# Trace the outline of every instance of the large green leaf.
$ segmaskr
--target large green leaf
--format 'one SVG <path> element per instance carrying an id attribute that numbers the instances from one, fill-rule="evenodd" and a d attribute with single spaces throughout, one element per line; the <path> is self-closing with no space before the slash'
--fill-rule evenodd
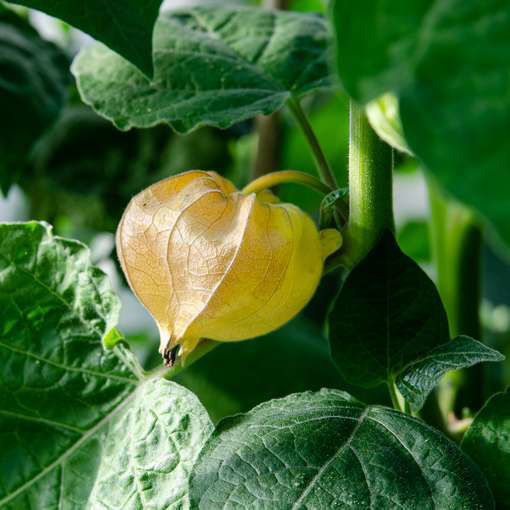
<path id="1" fill-rule="evenodd" d="M 394 91 L 400 98 L 400 107 L 403 129 L 409 147 L 435 176 L 444 188 L 456 198 L 475 208 L 492 223 L 503 240 L 510 245 L 510 223 L 508 219 L 508 190 L 510 186 L 510 146 L 507 142 L 506 130 L 510 122 L 510 79 L 508 73 L 508 56 L 510 52 L 510 11 L 505 0 L 440 0 L 433 2 L 426 0 L 384 0 L 376 2 L 352 2 L 348 0 L 336 0 L 333 12 L 337 36 L 339 74 L 346 89 L 357 101 L 366 102 L 385 92 Z"/>
<path id="2" fill-rule="evenodd" d="M 335 301 L 329 316 L 329 330 L 331 350 L 335 363 L 347 381 L 365 387 L 374 386 L 395 378 L 404 367 L 425 355 L 432 349 L 449 340 L 447 317 L 436 287 L 420 267 L 400 250 L 391 232 L 386 231 L 376 246 L 350 273 Z"/>
<path id="3" fill-rule="evenodd" d="M 182 387 L 159 378 L 143 378 L 130 353 L 120 346 L 115 348 L 124 361 L 101 347 L 101 338 L 116 324 L 119 303 L 104 274 L 90 264 L 88 251 L 81 243 L 52 236 L 49 226 L 32 222 L 23 224 L 0 224 L 0 445 L 0 507 L 10 510 L 108 508 L 128 509 L 145 507 L 166 508 L 176 504 L 186 509 L 188 475 L 194 460 L 211 427 L 205 411 L 194 396 Z"/>
<path id="4" fill-rule="evenodd" d="M 437 431 L 418 420 L 388 408 L 364 405 L 352 399 L 348 394 L 334 390 L 323 390 L 317 393 L 302 393 L 264 403 L 245 414 L 226 419 L 220 423 L 202 451 L 193 470 L 190 491 L 193 508 L 212 510 L 230 508 L 256 508 L 273 510 L 351 508 L 443 510 L 460 509 L 493 509 L 492 496 L 480 471 L 456 446 Z"/>
<path id="5" fill-rule="evenodd" d="M 282 12 L 250 8 L 215 5 L 163 12 L 156 23 L 154 46 L 154 78 L 151 82 L 134 67 L 103 46 L 93 46 L 82 51 L 73 64 L 73 68 L 83 100 L 122 129 L 133 127 L 147 127 L 166 122 L 179 133 L 186 133 L 203 124 L 224 128 L 260 113 L 268 114 L 280 109 L 291 96 L 299 97 L 308 92 L 331 85 L 327 49 L 330 37 L 326 21 L 319 15 Z"/>
<path id="6" fill-rule="evenodd" d="M 153 70 L 152 61 L 152 41 L 153 29 L 162 0 L 117 0 L 113 1 L 97 0 L 14 0 L 12 2 L 43 11 L 46 13 L 61 19 L 101 41 L 133 63 L 145 73 L 150 76 Z"/>
<path id="7" fill-rule="evenodd" d="M 4 118 L 0 131 L 0 188 L 5 194 L 21 172 L 30 151 L 37 140 L 58 116 L 66 97 L 66 89 L 70 80 L 69 61 L 62 51 L 53 44 L 42 39 L 36 31 L 23 19 L 0 5 L 0 110 Z"/>
<path id="8" fill-rule="evenodd" d="M 464 436 L 462 447 L 478 464 L 487 478 L 494 495 L 498 509 L 505 510 L 510 509 L 510 389 L 503 393 L 499 393 L 491 397 L 476 416 L 473 423 Z"/>
<path id="9" fill-rule="evenodd" d="M 506 358 L 498 352 L 467 336 L 460 336 L 439 346 L 407 365 L 395 380 L 401 393 L 415 411 L 420 410 L 429 394 L 446 372 L 462 368 L 466 368 L 483 361 L 502 361 Z"/>

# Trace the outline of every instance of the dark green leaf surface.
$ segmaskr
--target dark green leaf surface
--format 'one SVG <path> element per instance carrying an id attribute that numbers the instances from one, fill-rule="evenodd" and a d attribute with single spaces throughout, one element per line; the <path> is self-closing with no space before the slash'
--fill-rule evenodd
<path id="1" fill-rule="evenodd" d="M 69 61 L 62 51 L 53 44 L 42 39 L 36 31 L 23 19 L 0 5 L 0 110 L 4 119 L 0 132 L 0 188 L 5 194 L 18 177 L 35 142 L 56 119 L 65 101 L 67 86 L 70 80 Z"/>
<path id="2" fill-rule="evenodd" d="M 506 358 L 498 352 L 467 336 L 460 336 L 439 346 L 406 366 L 396 379 L 396 383 L 401 394 L 410 404 L 414 411 L 419 411 L 424 404 L 428 395 L 439 381 L 442 375 L 451 370 L 466 368 L 483 361 L 502 361 Z"/>
<path id="3" fill-rule="evenodd" d="M 462 444 L 463 449 L 480 467 L 488 480 L 496 501 L 497 508 L 501 510 L 510 510 L 510 390 L 496 394 L 490 398 L 476 416 L 471 426 L 465 434 Z"/>
<path id="4" fill-rule="evenodd" d="M 119 303 L 104 274 L 90 264 L 88 251 L 81 243 L 52 236 L 50 228 L 44 224 L 33 222 L 22 224 L 0 224 L 0 437 L 0 508 L 8 510 L 109 508 L 122 509 L 187 507 L 187 476 L 196 455 L 209 432 L 210 423 L 205 411 L 194 396 L 178 385 L 159 379 L 136 379 L 142 375 L 127 369 L 133 365 L 129 352 L 119 351 L 124 363 L 111 351 L 103 351 L 101 340 L 117 321 Z"/>
<path id="5" fill-rule="evenodd" d="M 42 11 L 65 21 L 102 42 L 133 63 L 148 75 L 152 75 L 152 41 L 153 29 L 162 0 L 117 0 L 113 1 L 97 0 L 16 0 L 12 2 Z"/>
<path id="6" fill-rule="evenodd" d="M 426 0 L 385 0 L 377 2 L 351 2 L 347 0 L 337 0 L 334 9 L 334 19 L 337 33 L 339 73 L 346 89 L 357 101 L 366 102 L 385 92 L 395 91 L 400 98 L 400 111 L 405 137 L 411 149 L 452 196 L 477 210 L 490 221 L 505 242 L 510 245 L 510 224 L 508 217 L 510 178 L 510 148 L 506 133 L 510 120 L 510 79 L 508 73 L 508 56 L 510 52 L 510 11 L 505 0 L 441 0 L 434 2 Z"/>
<path id="7" fill-rule="evenodd" d="M 391 233 L 387 230 L 376 246 L 350 273 L 335 301 L 329 316 L 329 332 L 332 355 L 337 366 L 347 381 L 365 387 L 374 386 L 392 379 L 408 364 L 420 358 L 431 350 L 449 339 L 448 323 L 445 311 L 435 285 L 415 262 L 401 251 Z"/>
<path id="8" fill-rule="evenodd" d="M 84 50 L 74 62 L 73 68 L 83 100 L 121 129 L 133 127 L 148 127 L 165 122 L 179 133 L 186 133 L 199 126 L 206 124 L 224 128 L 260 113 L 268 114 L 280 109 L 291 96 L 299 97 L 308 92 L 331 85 L 327 49 L 330 39 L 327 22 L 317 15 L 270 11 L 257 8 L 239 8 L 216 5 L 163 12 L 156 23 L 154 49 L 154 79 L 150 81 L 131 65 L 104 47 L 93 46 Z"/>
<path id="9" fill-rule="evenodd" d="M 334 390 L 323 390 L 317 393 L 294 394 L 282 399 L 264 403 L 245 414 L 223 420 L 204 447 L 193 470 L 190 491 L 192 508 L 211 510 L 228 508 L 286 510 L 349 508 L 363 510 L 370 508 L 381 510 L 399 508 L 413 510 L 492 509 L 494 504 L 486 482 L 477 467 L 462 453 L 458 447 L 435 430 L 418 420 L 388 408 L 364 405 L 354 400 L 346 393 Z"/>

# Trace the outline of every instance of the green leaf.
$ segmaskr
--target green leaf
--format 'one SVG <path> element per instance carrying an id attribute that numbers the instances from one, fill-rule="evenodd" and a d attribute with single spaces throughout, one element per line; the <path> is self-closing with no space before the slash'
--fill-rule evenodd
<path id="1" fill-rule="evenodd" d="M 191 507 L 211 510 L 227 508 L 309 509 L 354 508 L 442 510 L 461 509 L 494 509 L 492 497 L 486 482 L 477 467 L 456 446 L 437 431 L 418 420 L 388 408 L 364 405 L 343 392 L 332 390 L 323 390 L 317 393 L 302 393 L 264 403 L 245 414 L 223 420 L 205 445 L 194 467 L 190 484 Z"/>
<path id="2" fill-rule="evenodd" d="M 110 423 L 104 441 L 101 462 L 97 472 L 96 481 L 88 502 L 89 508 L 145 509 L 189 508 L 188 491 L 188 480 L 191 469 L 205 441 L 212 430 L 212 425 L 203 407 L 193 394 L 178 384 L 159 378 L 141 382 L 127 409 Z"/>
<path id="3" fill-rule="evenodd" d="M 339 72 L 345 88 L 358 101 L 367 102 L 386 92 L 394 92 L 400 97 L 400 110 L 404 134 L 410 148 L 452 196 L 479 211 L 493 226 L 503 241 L 510 245 L 510 223 L 508 219 L 508 190 L 510 186 L 510 147 L 505 133 L 510 122 L 510 85 L 508 77 L 508 55 L 510 51 L 510 11 L 502 0 L 448 0 L 428 1 L 384 0 L 371 4 L 369 9 L 365 3 L 336 0 L 333 12 L 337 38 Z"/>
<path id="4" fill-rule="evenodd" d="M 331 350 L 336 365 L 348 382 L 365 387 L 370 387 L 393 379 L 405 366 L 426 354 L 435 347 L 449 340 L 447 317 L 436 287 L 420 267 L 400 250 L 391 232 L 386 231 L 376 246 L 348 275 L 329 315 L 329 330 Z"/>
<path id="5" fill-rule="evenodd" d="M 40 10 L 50 15 L 61 19 L 104 43 L 115 51 L 134 64 L 146 74 L 151 76 L 153 71 L 152 60 L 152 44 L 153 28 L 157 18 L 162 0 L 117 0 L 113 1 L 97 0 L 15 0 L 14 3 Z"/>
<path id="6" fill-rule="evenodd" d="M 109 508 L 128 509 L 146 507 L 165 508 L 172 504 L 187 508 L 187 474 L 211 427 L 207 414 L 194 396 L 174 383 L 154 378 L 138 379 L 140 372 L 127 369 L 133 366 L 132 356 L 119 345 L 112 351 L 103 351 L 101 340 L 117 321 L 119 302 L 103 273 L 90 264 L 88 251 L 81 243 L 52 236 L 50 227 L 41 223 L 32 222 L 21 224 L 0 224 L 0 428 L 0 451 L 0 507 L 7 510 Z"/>
<path id="7" fill-rule="evenodd" d="M 268 114 L 280 109 L 291 96 L 299 97 L 309 92 L 330 86 L 332 81 L 328 67 L 327 49 L 330 37 L 326 21 L 319 15 L 271 11 L 258 8 L 227 7 L 215 5 L 163 12 L 156 23 L 154 41 L 154 79 L 150 81 L 131 65 L 104 47 L 93 46 L 82 51 L 74 62 L 72 68 L 83 100 L 121 129 L 127 130 L 131 127 L 147 127 L 166 122 L 178 133 L 186 133 L 203 124 L 225 128 L 260 113 Z"/>
<path id="8" fill-rule="evenodd" d="M 380 138 L 398 150 L 405 153 L 410 154 L 402 129 L 401 121 L 399 113 L 399 105 L 398 100 L 393 94 L 385 94 L 368 103 L 366 107 L 366 112 L 369 122 Z"/>
<path id="9" fill-rule="evenodd" d="M 428 395 L 447 371 L 466 368 L 483 361 L 502 361 L 506 358 L 498 352 L 467 336 L 460 336 L 441 345 L 412 362 L 400 373 L 396 380 L 397 387 L 402 395 L 415 411 L 419 411 L 423 406 Z"/>
<path id="10" fill-rule="evenodd" d="M 465 434 L 461 447 L 479 466 L 487 478 L 495 499 L 498 510 L 510 510 L 510 390 L 493 395 L 475 417 L 474 421 Z"/>
<path id="11" fill-rule="evenodd" d="M 53 44 L 42 39 L 36 31 L 23 19 L 11 11 L 0 6 L 0 109 L 4 119 L 0 132 L 0 188 L 6 195 L 12 183 L 16 181 L 34 144 L 56 119 L 66 99 L 66 89 L 70 80 L 69 61 L 62 51 Z"/>

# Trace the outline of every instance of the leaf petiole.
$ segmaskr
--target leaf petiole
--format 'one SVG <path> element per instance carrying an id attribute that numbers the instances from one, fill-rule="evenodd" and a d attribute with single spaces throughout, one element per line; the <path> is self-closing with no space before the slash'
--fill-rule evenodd
<path id="1" fill-rule="evenodd" d="M 314 156 L 318 171 L 322 181 L 334 190 L 338 188 L 338 184 L 317 138 L 299 102 L 296 98 L 291 98 L 287 104 L 296 121 L 302 130 L 305 137 L 311 149 Z"/>

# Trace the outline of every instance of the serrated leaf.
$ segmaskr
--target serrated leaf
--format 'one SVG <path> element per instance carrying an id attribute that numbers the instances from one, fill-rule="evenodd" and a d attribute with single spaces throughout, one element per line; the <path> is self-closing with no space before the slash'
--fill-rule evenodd
<path id="1" fill-rule="evenodd" d="M 337 38 L 339 74 L 347 91 L 358 101 L 367 102 L 386 92 L 396 92 L 400 99 L 400 113 L 406 141 L 412 151 L 453 197 L 474 208 L 491 223 L 503 241 L 510 246 L 510 223 L 508 219 L 508 190 L 510 186 L 510 147 L 507 142 L 506 129 L 510 122 L 510 86 L 508 78 L 508 55 L 510 51 L 510 12 L 506 3 L 499 0 L 441 0 L 433 2 L 426 0 L 384 0 L 371 4 L 369 9 L 365 3 L 336 0 L 333 11 Z"/>
<path id="2" fill-rule="evenodd" d="M 229 508 L 306 509 L 353 508 L 442 510 L 461 509 L 493 509 L 493 499 L 486 482 L 477 467 L 456 446 L 437 431 L 418 420 L 388 408 L 364 405 L 343 392 L 332 390 L 323 390 L 317 393 L 296 394 L 262 404 L 248 413 L 223 420 L 204 447 L 193 470 L 190 491 L 192 507 L 210 510 Z"/>
<path id="3" fill-rule="evenodd" d="M 97 0 L 15 0 L 14 3 L 40 10 L 50 15 L 61 19 L 101 41 L 128 60 L 132 62 L 147 75 L 152 75 L 152 40 L 153 28 L 157 18 L 162 0 L 117 0 L 113 1 Z"/>
<path id="4" fill-rule="evenodd" d="M 192 394 L 173 383 L 154 379 L 138 380 L 135 373 L 111 351 L 103 351 L 101 339 L 117 322 L 119 303 L 104 273 L 91 265 L 88 251 L 82 243 L 53 236 L 50 227 L 41 223 L 0 224 L 0 432 L 0 508 L 11 510 L 104 508 L 140 508 L 140 501 L 161 509 L 176 504 L 187 507 L 187 476 L 194 458 L 209 431 L 210 424 L 205 411 Z M 112 484 L 112 464 L 123 470 Z M 121 358 L 133 365 L 129 352 L 121 353 Z"/>
<path id="5" fill-rule="evenodd" d="M 475 417 L 474 421 L 465 434 L 461 447 L 479 466 L 486 477 L 492 490 L 498 509 L 505 510 L 510 509 L 510 390 L 493 395 Z"/>
<path id="6" fill-rule="evenodd" d="M 217 4 L 165 12 L 161 14 L 155 26 L 154 45 L 154 79 L 150 81 L 131 65 L 104 47 L 95 46 L 82 50 L 72 67 L 83 100 L 121 129 L 153 126 L 164 122 L 180 133 L 186 133 L 203 124 L 224 128 L 260 113 L 268 114 L 280 109 L 291 96 L 299 97 L 309 92 L 331 86 L 327 50 L 331 38 L 325 20 L 318 15 L 271 11 L 257 8 L 228 7 Z"/>
<path id="7" fill-rule="evenodd" d="M 331 349 L 334 361 L 345 379 L 351 383 L 367 388 L 393 379 L 407 365 L 425 355 L 432 349 L 449 340 L 448 324 L 446 314 L 435 285 L 418 265 L 401 251 L 391 232 L 386 231 L 371 252 L 354 268 L 345 281 L 329 315 L 329 333 Z"/>
<path id="8" fill-rule="evenodd" d="M 406 366 L 396 379 L 397 386 L 402 395 L 415 411 L 419 411 L 425 403 L 426 398 L 439 381 L 442 375 L 451 370 L 466 368 L 483 361 L 502 361 L 506 358 L 498 352 L 467 336 L 460 336 L 437 347 Z"/>
<path id="9" fill-rule="evenodd" d="M 26 160 L 34 144 L 56 119 L 66 99 L 66 90 L 70 79 L 68 59 L 58 47 L 51 43 L 42 39 L 36 31 L 23 19 L 11 11 L 0 6 L 0 109 L 5 120 L 2 124 L 0 135 L 0 188 L 5 195 L 21 173 Z"/>

